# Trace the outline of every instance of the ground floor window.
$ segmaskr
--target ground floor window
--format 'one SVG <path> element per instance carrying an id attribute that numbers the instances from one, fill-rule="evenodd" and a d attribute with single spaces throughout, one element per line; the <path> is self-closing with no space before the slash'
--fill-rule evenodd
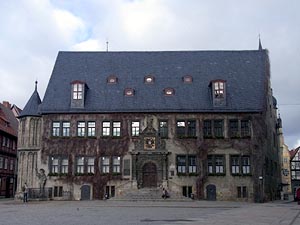
<path id="1" fill-rule="evenodd" d="M 54 186 L 53 193 L 53 197 L 62 197 L 63 193 L 63 186 Z"/>
<path id="2" fill-rule="evenodd" d="M 248 197 L 248 193 L 247 188 L 246 186 L 238 186 L 237 189 L 237 197 L 240 198 L 247 198 Z"/>

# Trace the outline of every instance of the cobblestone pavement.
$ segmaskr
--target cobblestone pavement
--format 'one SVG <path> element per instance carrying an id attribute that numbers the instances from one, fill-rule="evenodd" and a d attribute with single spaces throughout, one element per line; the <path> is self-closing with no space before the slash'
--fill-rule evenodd
<path id="1" fill-rule="evenodd" d="M 114 201 L 61 201 L 39 202 L 30 202 L 27 204 L 13 200 L 0 200 L 0 225 L 19 225 L 23 224 L 34 225 L 58 225 L 62 224 L 67 225 L 103 225 L 159 225 L 181 225 L 210 225 L 214 224 L 231 225 L 264 225 L 268 224 L 277 225 L 300 225 L 300 206 L 295 202 L 284 202 L 280 201 L 276 202 L 260 204 L 247 203 L 227 202 L 196 201 L 188 202 L 174 202 L 170 201 L 146 202 Z"/>

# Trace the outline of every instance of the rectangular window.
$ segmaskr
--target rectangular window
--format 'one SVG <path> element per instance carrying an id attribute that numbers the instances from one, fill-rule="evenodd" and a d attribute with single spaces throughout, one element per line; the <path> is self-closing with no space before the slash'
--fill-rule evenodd
<path id="1" fill-rule="evenodd" d="M 110 130 L 111 128 L 110 127 L 111 123 L 109 122 L 102 122 L 102 135 L 105 136 L 110 136 Z"/>
<path id="2" fill-rule="evenodd" d="M 130 159 L 125 159 L 124 161 L 123 172 L 124 176 L 130 176 Z"/>
<path id="3" fill-rule="evenodd" d="M 186 173 L 186 156 L 177 156 L 177 173 L 179 174 Z"/>
<path id="4" fill-rule="evenodd" d="M 76 163 L 76 173 L 83 174 L 84 172 L 84 157 L 78 157 Z"/>
<path id="5" fill-rule="evenodd" d="M 248 156 L 243 156 L 242 159 L 242 173 L 245 174 L 249 174 L 251 173 L 250 168 L 250 157 Z"/>
<path id="6" fill-rule="evenodd" d="M 187 172 L 192 173 L 197 173 L 196 158 L 196 156 L 188 156 L 189 163 L 188 167 L 189 165 L 189 171 Z"/>
<path id="7" fill-rule="evenodd" d="M 87 160 L 87 172 L 90 173 L 94 174 L 94 165 L 95 159 L 93 157 L 89 157 Z"/>
<path id="8" fill-rule="evenodd" d="M 110 166 L 110 158 L 108 157 L 103 157 L 101 158 L 101 162 L 102 168 L 101 166 L 102 170 L 102 173 L 109 173 L 110 169 L 109 170 Z"/>
<path id="9" fill-rule="evenodd" d="M 113 173 L 120 173 L 120 157 L 119 156 L 115 156 L 114 158 L 113 156 Z"/>
<path id="10" fill-rule="evenodd" d="M 177 121 L 177 127 L 176 132 L 178 137 L 184 137 L 185 135 L 186 124 L 185 121 Z"/>
<path id="11" fill-rule="evenodd" d="M 233 175 L 240 174 L 240 157 L 238 156 L 231 156 L 231 172 Z"/>
<path id="12" fill-rule="evenodd" d="M 57 157 L 51 157 L 51 173 L 58 173 L 59 171 L 59 158 Z"/>
<path id="13" fill-rule="evenodd" d="M 65 137 L 69 137 L 70 135 L 70 122 L 63 122 L 62 125 L 62 135 Z"/>
<path id="14" fill-rule="evenodd" d="M 207 158 L 208 174 L 211 175 L 215 174 L 220 175 L 225 175 L 225 159 L 224 155 L 209 155 Z"/>
<path id="15" fill-rule="evenodd" d="M 238 120 L 229 120 L 229 135 L 231 138 L 235 138 L 239 136 L 238 133 L 239 135 L 239 129 L 237 128 L 239 128 L 238 124 Z"/>
<path id="16" fill-rule="evenodd" d="M 168 138 L 168 122 L 166 121 L 159 121 L 159 136 L 162 138 Z"/>
<path id="17" fill-rule="evenodd" d="M 250 137 L 250 121 L 248 120 L 241 120 L 241 137 Z"/>
<path id="18" fill-rule="evenodd" d="M 10 170 L 12 171 L 14 168 L 14 160 L 11 159 L 10 162 Z"/>
<path id="19" fill-rule="evenodd" d="M 238 186 L 237 189 L 237 197 L 240 198 L 247 198 L 248 197 L 247 188 L 246 186 Z"/>
<path id="20" fill-rule="evenodd" d="M 83 84 L 77 83 L 78 84 L 73 84 L 73 99 L 78 100 L 82 99 L 83 95 Z"/>
<path id="21" fill-rule="evenodd" d="M 53 122 L 52 125 L 52 136 L 60 136 L 60 122 Z"/>
<path id="22" fill-rule="evenodd" d="M 90 137 L 94 137 L 96 135 L 95 131 L 96 127 L 95 129 L 96 125 L 96 123 L 94 121 L 90 121 L 89 123 L 88 121 L 88 129 L 87 127 L 88 131 L 87 135 Z"/>
<path id="23" fill-rule="evenodd" d="M 212 136 L 212 121 L 210 120 L 204 120 L 203 127 L 203 132 L 204 138 L 211 138 Z"/>
<path id="24" fill-rule="evenodd" d="M 217 138 L 222 138 L 223 136 L 223 120 L 214 120 L 214 136 Z"/>
<path id="25" fill-rule="evenodd" d="M 68 173 L 68 169 L 69 163 L 68 162 L 68 158 L 62 158 L 61 163 L 61 173 L 63 174 L 67 174 Z"/>
<path id="26" fill-rule="evenodd" d="M 85 135 L 85 122 L 78 122 L 77 125 L 77 136 L 82 137 L 86 136 Z"/>
<path id="27" fill-rule="evenodd" d="M 118 137 L 121 136 L 121 122 L 113 122 L 113 135 L 114 137 Z"/>
<path id="28" fill-rule="evenodd" d="M 5 147 L 6 145 L 6 137 L 3 136 L 2 139 L 3 137 L 2 142 L 2 146 Z"/>
<path id="29" fill-rule="evenodd" d="M 215 98 L 223 98 L 224 96 L 224 82 L 218 81 L 220 82 L 214 82 L 214 92 Z"/>
<path id="30" fill-rule="evenodd" d="M 187 121 L 187 136 L 190 137 L 196 137 L 196 121 L 192 120 L 188 120 L 190 121 Z"/>
<path id="31" fill-rule="evenodd" d="M 140 126 L 140 122 L 136 121 L 133 121 L 131 124 L 131 130 L 132 136 L 139 136 Z"/>
<path id="32" fill-rule="evenodd" d="M 0 157 L 0 169 L 2 169 L 4 164 L 4 160 L 3 157 Z"/>
<path id="33" fill-rule="evenodd" d="M 61 186 L 54 186 L 53 192 L 53 196 L 56 197 L 62 197 L 63 191 L 63 187 Z"/>

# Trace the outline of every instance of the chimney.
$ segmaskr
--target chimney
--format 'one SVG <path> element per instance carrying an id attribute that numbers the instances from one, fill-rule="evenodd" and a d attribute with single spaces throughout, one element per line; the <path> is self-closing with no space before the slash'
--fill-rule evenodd
<path id="1" fill-rule="evenodd" d="M 3 101 L 3 104 L 5 107 L 10 109 L 11 108 L 11 104 L 7 101 Z"/>

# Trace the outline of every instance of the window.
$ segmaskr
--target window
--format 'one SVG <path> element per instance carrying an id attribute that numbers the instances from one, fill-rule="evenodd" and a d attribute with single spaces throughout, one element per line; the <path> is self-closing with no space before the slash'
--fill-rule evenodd
<path id="1" fill-rule="evenodd" d="M 225 91 L 224 90 L 225 82 L 223 81 L 216 81 L 213 83 L 214 87 L 214 97 L 217 98 L 223 98 L 224 96 Z"/>
<path id="2" fill-rule="evenodd" d="M 116 76 L 112 75 L 107 78 L 107 83 L 112 84 L 116 84 L 118 80 Z"/>
<path id="3" fill-rule="evenodd" d="M 90 137 L 94 137 L 96 135 L 95 130 L 96 123 L 94 121 L 90 121 L 89 123 L 88 121 L 88 126 L 87 130 L 88 128 L 87 133 L 88 131 L 87 135 Z"/>
<path id="4" fill-rule="evenodd" d="M 121 122 L 113 122 L 113 133 L 112 131 L 113 136 L 117 137 L 121 136 Z"/>
<path id="5" fill-rule="evenodd" d="M 193 174 L 197 173 L 197 167 L 196 160 L 196 156 L 192 155 L 178 155 L 177 158 L 177 173 L 180 174 Z"/>
<path id="6" fill-rule="evenodd" d="M 149 75 L 144 78 L 144 83 L 149 84 L 153 84 L 154 82 L 154 77 L 151 75 Z"/>
<path id="7" fill-rule="evenodd" d="M 70 135 L 70 122 L 63 122 L 62 125 L 62 135 L 65 137 L 69 137 Z"/>
<path id="8" fill-rule="evenodd" d="M 193 77 L 189 75 L 187 75 L 183 77 L 183 82 L 186 83 L 192 83 L 193 81 Z"/>
<path id="9" fill-rule="evenodd" d="M 85 135 L 85 122 L 78 122 L 77 125 L 77 136 L 82 137 L 86 136 Z"/>
<path id="10" fill-rule="evenodd" d="M 179 174 L 186 173 L 186 156 L 177 156 L 177 173 Z"/>
<path id="11" fill-rule="evenodd" d="M 139 136 L 140 124 L 141 123 L 137 121 L 133 121 L 131 124 L 131 132 L 132 136 L 136 137 Z"/>
<path id="12" fill-rule="evenodd" d="M 248 120 L 241 120 L 241 137 L 249 137 L 250 135 L 250 121 Z"/>
<path id="13" fill-rule="evenodd" d="M 168 122 L 166 121 L 159 121 L 159 136 L 162 138 L 168 138 Z"/>
<path id="14" fill-rule="evenodd" d="M 102 170 L 102 173 L 109 173 L 110 169 L 109 170 L 110 166 L 110 158 L 108 157 L 103 157 L 101 158 L 101 162 L 102 168 L 101 166 Z"/>
<path id="15" fill-rule="evenodd" d="M 87 157 L 87 173 L 94 174 L 94 165 L 95 159 L 93 157 L 89 157 L 88 159 Z"/>
<path id="16" fill-rule="evenodd" d="M 175 94 L 175 92 L 173 88 L 165 88 L 164 91 L 165 96 L 171 96 Z"/>
<path id="17" fill-rule="evenodd" d="M 214 120 L 214 136 L 217 138 L 222 138 L 223 136 L 223 120 Z"/>
<path id="18" fill-rule="evenodd" d="M 8 159 L 6 158 L 4 158 L 4 169 L 7 170 L 8 168 Z"/>
<path id="19" fill-rule="evenodd" d="M 134 96 L 135 92 L 134 89 L 130 88 L 126 88 L 124 91 L 124 95 L 127 96 Z"/>
<path id="20" fill-rule="evenodd" d="M 231 172 L 233 175 L 240 174 L 240 160 L 239 156 L 231 156 Z"/>
<path id="21" fill-rule="evenodd" d="M 239 131 L 238 120 L 229 120 L 229 136 L 232 138 L 238 137 L 239 135 Z"/>
<path id="22" fill-rule="evenodd" d="M 12 171 L 14 168 L 14 160 L 11 159 L 10 162 L 10 170 Z"/>
<path id="23" fill-rule="evenodd" d="M 73 99 L 75 100 L 79 100 L 83 98 L 83 84 L 79 83 L 74 83 L 73 86 Z"/>
<path id="24" fill-rule="evenodd" d="M 130 176 L 130 159 L 124 159 L 123 170 L 123 175 L 126 176 Z"/>
<path id="25" fill-rule="evenodd" d="M 63 195 L 63 187 L 61 186 L 54 186 L 53 192 L 53 196 L 56 197 L 62 197 Z"/>
<path id="26" fill-rule="evenodd" d="M 208 155 L 207 162 L 208 169 L 207 167 L 208 173 L 210 175 L 225 175 L 225 159 L 224 155 Z"/>
<path id="27" fill-rule="evenodd" d="M 61 163 L 61 173 L 63 174 L 67 174 L 68 173 L 68 169 L 69 163 L 68 162 L 68 158 L 62 158 Z"/>
<path id="28" fill-rule="evenodd" d="M 102 122 L 102 135 L 105 136 L 110 136 L 110 122 Z"/>
<path id="29" fill-rule="evenodd" d="M 3 157 L 0 157 L 0 169 L 2 169 L 4 164 L 4 160 Z"/>
<path id="30" fill-rule="evenodd" d="M 249 174 L 251 173 L 250 168 L 250 157 L 248 156 L 243 156 L 242 159 L 242 173 L 245 174 Z"/>
<path id="31" fill-rule="evenodd" d="M 203 132 L 204 138 L 211 138 L 212 136 L 212 121 L 210 120 L 204 120 L 203 128 Z"/>
<path id="32" fill-rule="evenodd" d="M 81 174 L 85 173 L 84 172 L 84 157 L 78 157 L 76 160 L 76 173 Z"/>
<path id="33" fill-rule="evenodd" d="M 110 136 L 112 135 L 114 137 L 120 137 L 121 135 L 121 122 L 117 121 L 109 122 L 111 121 L 105 121 L 103 122 L 102 123 L 102 135 L 105 136 Z"/>
<path id="34" fill-rule="evenodd" d="M 196 121 L 194 120 L 180 120 L 182 121 L 177 121 L 177 127 L 176 129 L 177 135 L 179 138 L 188 137 L 192 138 L 196 137 Z"/>
<path id="35" fill-rule="evenodd" d="M 120 157 L 119 156 L 115 156 L 114 158 L 113 156 L 113 173 L 120 173 Z"/>
<path id="36" fill-rule="evenodd" d="M 60 136 L 60 122 L 53 122 L 52 125 L 52 136 Z"/>
<path id="37" fill-rule="evenodd" d="M 51 157 L 51 165 L 50 172 L 53 173 L 59 173 L 59 158 L 57 157 Z"/>
<path id="38" fill-rule="evenodd" d="M 240 198 L 247 198 L 248 197 L 247 188 L 246 186 L 238 186 L 237 189 L 237 197 Z"/>

